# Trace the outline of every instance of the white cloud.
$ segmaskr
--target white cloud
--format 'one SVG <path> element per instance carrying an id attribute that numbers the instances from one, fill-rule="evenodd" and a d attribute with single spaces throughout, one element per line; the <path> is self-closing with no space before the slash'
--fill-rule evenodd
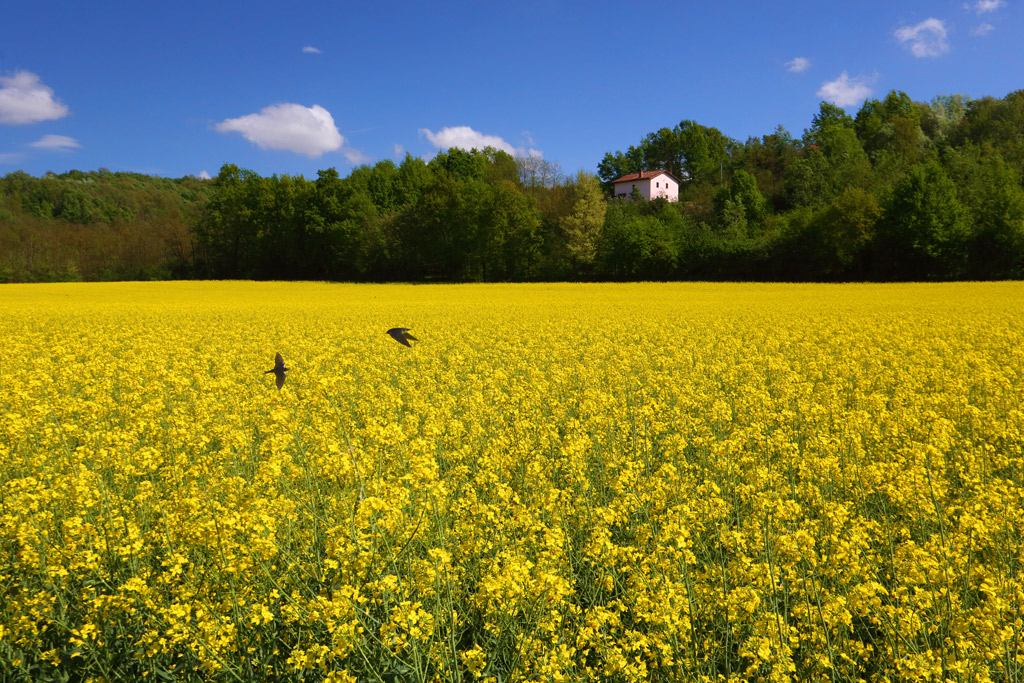
<path id="1" fill-rule="evenodd" d="M 311 46 L 306 46 L 302 48 L 302 52 L 308 54 L 322 54 L 321 50 L 315 47 Z"/>
<path id="2" fill-rule="evenodd" d="M 263 108 L 260 112 L 222 121 L 213 127 L 220 133 L 239 132 L 249 141 L 264 149 L 286 150 L 312 158 L 341 148 L 346 140 L 339 132 L 330 113 L 319 105 L 308 107 L 291 103 L 280 103 Z"/>
<path id="3" fill-rule="evenodd" d="M 935 18 L 929 18 L 916 25 L 899 28 L 893 35 L 901 42 L 908 46 L 915 57 L 936 57 L 949 51 L 949 46 L 946 41 L 947 30 L 943 21 Z"/>
<path id="4" fill-rule="evenodd" d="M 53 89 L 43 84 L 37 75 L 26 71 L 16 71 L 13 76 L 0 77 L 0 123 L 19 125 L 62 118 L 68 114 L 68 107 L 55 98 Z"/>
<path id="5" fill-rule="evenodd" d="M 395 143 L 393 147 L 393 154 L 394 158 L 399 159 L 404 158 L 405 154 L 405 149 L 403 145 L 399 143 Z"/>
<path id="6" fill-rule="evenodd" d="M 810 60 L 803 57 L 797 57 L 784 64 L 788 72 L 799 73 L 806 71 L 810 66 Z"/>
<path id="7" fill-rule="evenodd" d="M 488 146 L 515 156 L 542 156 L 542 152 L 532 148 L 527 149 L 523 147 L 515 148 L 499 136 L 488 135 L 472 129 L 468 126 L 454 126 L 444 128 L 435 133 L 428 129 L 424 128 L 419 129 L 419 134 L 426 137 L 434 146 L 440 149 L 458 148 L 466 150 L 476 149 L 481 151 Z M 532 138 L 528 143 L 532 145 Z"/>
<path id="8" fill-rule="evenodd" d="M 341 153 L 351 164 L 355 165 L 364 164 L 371 161 L 371 157 L 356 149 L 347 147 L 341 149 Z"/>
<path id="9" fill-rule="evenodd" d="M 63 150 L 80 148 L 81 146 L 76 139 L 67 136 L 51 134 L 47 134 L 41 139 L 30 144 L 31 147 L 46 149 L 54 149 Z"/>
<path id="10" fill-rule="evenodd" d="M 203 171 L 202 169 L 198 175 L 198 179 L 208 180 L 212 178 L 208 171 L 204 169 Z"/>
<path id="11" fill-rule="evenodd" d="M 997 10 L 1006 5 L 1005 0 L 978 0 L 972 5 L 968 4 L 964 7 L 969 10 L 972 9 L 978 14 L 989 13 Z"/>
<path id="12" fill-rule="evenodd" d="M 838 106 L 843 107 L 860 104 L 871 95 L 872 91 L 869 85 L 869 80 L 865 78 L 850 78 L 845 70 L 839 77 L 832 81 L 824 82 L 818 92 L 817 96 Z"/>
<path id="13" fill-rule="evenodd" d="M 446 149 L 454 147 L 466 150 L 475 149 L 481 150 L 488 146 L 511 154 L 515 153 L 513 147 L 499 136 L 486 135 L 467 126 L 453 126 L 444 128 L 436 133 L 426 128 L 419 129 L 419 134 L 424 136 L 436 147 L 440 149 Z"/>
<path id="14" fill-rule="evenodd" d="M 25 155 L 20 153 L 0 153 L 0 164 L 13 164 L 19 162 L 23 159 Z"/>
<path id="15" fill-rule="evenodd" d="M 978 37 L 983 36 L 994 30 L 994 25 L 987 23 L 983 23 L 971 30 L 971 35 Z"/>

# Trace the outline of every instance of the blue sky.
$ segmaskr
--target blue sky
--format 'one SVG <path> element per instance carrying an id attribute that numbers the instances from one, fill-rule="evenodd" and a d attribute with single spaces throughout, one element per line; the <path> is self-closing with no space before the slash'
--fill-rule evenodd
<path id="1" fill-rule="evenodd" d="M 175 177 L 216 173 L 225 162 L 263 174 L 300 174 L 313 179 L 319 169 L 334 167 L 344 176 L 356 165 L 412 155 L 428 158 L 444 147 L 491 145 L 519 154 L 541 154 L 568 172 L 594 171 L 603 154 L 635 144 L 647 133 L 689 118 L 740 140 L 770 133 L 780 124 L 800 136 L 825 98 L 855 114 L 865 97 L 879 97 L 896 88 L 923 102 L 943 93 L 1001 97 L 1024 86 L 1024 0 L 982 0 L 891 2 L 597 2 L 260 2 L 55 2 L 9 2 L 0 11 L 0 176 L 20 168 L 32 174 L 103 168 Z"/>

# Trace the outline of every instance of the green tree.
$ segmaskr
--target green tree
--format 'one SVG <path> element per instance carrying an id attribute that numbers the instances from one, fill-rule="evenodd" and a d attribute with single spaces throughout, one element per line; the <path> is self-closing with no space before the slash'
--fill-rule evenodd
<path id="1" fill-rule="evenodd" d="M 439 153 L 427 165 L 436 173 L 445 173 L 457 180 L 483 180 L 488 160 L 485 154 L 474 149 L 469 151 L 454 147 Z"/>
<path id="2" fill-rule="evenodd" d="M 735 143 L 717 129 L 701 125 L 691 120 L 682 120 L 675 130 L 681 160 L 678 178 L 699 183 L 713 183 L 718 181 L 722 168 L 729 160 L 729 147 Z"/>
<path id="3" fill-rule="evenodd" d="M 827 208 L 816 217 L 815 224 L 818 243 L 818 251 L 815 259 L 824 274 L 834 275 L 854 270 L 859 277 L 863 275 L 863 253 L 875 237 L 876 227 L 883 213 L 874 196 L 866 190 L 855 187 L 848 187 L 833 200 Z"/>
<path id="4" fill-rule="evenodd" d="M 958 128 L 966 113 L 969 97 L 961 94 L 935 96 L 929 105 L 920 107 L 920 120 L 923 133 L 935 144 L 945 142 L 948 136 Z"/>
<path id="5" fill-rule="evenodd" d="M 539 232 L 541 220 L 540 215 L 532 198 L 522 192 L 514 181 L 504 179 L 490 186 L 480 215 L 479 238 L 482 242 L 477 250 L 481 258 L 482 268 L 479 275 L 483 281 L 511 281 L 528 279 L 534 276 L 539 266 L 541 242 Z"/>
<path id="6" fill-rule="evenodd" d="M 876 99 L 866 101 L 856 116 L 855 129 L 865 151 L 872 157 L 886 151 L 897 154 L 907 162 L 914 163 L 919 159 L 927 138 L 921 128 L 921 107 L 904 92 L 892 90 L 881 103 Z"/>
<path id="7" fill-rule="evenodd" d="M 517 183 L 519 178 L 519 169 L 517 159 L 507 152 L 490 147 L 487 147 L 482 151 L 487 161 L 484 168 L 483 180 L 490 185 L 496 185 L 503 182 Z"/>
<path id="8" fill-rule="evenodd" d="M 1014 278 L 1024 276 L 1024 189 L 1021 171 L 1012 167 L 989 144 L 982 146 L 967 144 L 959 148 L 947 150 L 943 156 L 944 165 L 951 178 L 957 178 L 958 196 L 968 210 L 974 234 L 974 241 L 971 251 L 972 262 L 970 276 L 982 278 Z"/>
<path id="9" fill-rule="evenodd" d="M 398 168 L 395 184 L 396 199 L 395 204 L 400 209 L 416 204 L 426 188 L 433 182 L 434 177 L 432 172 L 425 161 L 418 157 L 414 157 L 407 153 L 405 158 Z"/>
<path id="10" fill-rule="evenodd" d="M 825 206 L 845 188 L 850 186 L 865 187 L 870 181 L 871 165 L 848 117 L 837 123 L 831 105 L 827 108 L 823 102 L 822 108 L 830 114 L 816 117 L 816 121 L 831 122 L 817 125 L 805 135 L 805 154 L 791 164 L 785 186 L 788 203 L 792 206 Z"/>
<path id="11" fill-rule="evenodd" d="M 395 222 L 401 253 L 399 274 L 402 280 L 426 279 L 448 281 L 472 279 L 478 274 L 473 265 L 479 263 L 479 245 L 487 242 L 479 236 L 486 186 L 479 180 L 458 177 L 446 172 L 441 172 L 435 175 L 430 185 L 424 187 L 417 202 L 406 206 Z"/>
<path id="12" fill-rule="evenodd" d="M 601 270 L 606 277 L 618 280 L 653 279 L 664 279 L 672 276 L 677 266 L 679 254 L 679 245 L 664 223 L 655 215 L 644 215 L 649 208 L 647 202 L 614 202 L 608 207 L 598 251 Z"/>
<path id="13" fill-rule="evenodd" d="M 970 234 L 969 213 L 958 198 L 955 185 L 940 165 L 935 160 L 912 167 L 905 178 L 895 190 L 891 205 L 887 212 L 890 246 L 894 248 L 894 275 L 900 279 L 925 278 L 951 279 L 964 276 L 966 268 L 966 244 Z"/>
<path id="14" fill-rule="evenodd" d="M 854 120 L 840 107 L 823 100 L 819 105 L 819 112 L 813 117 L 811 127 L 805 131 L 803 137 L 805 145 L 815 145 L 822 147 L 826 145 L 830 136 L 834 135 L 834 131 L 846 129 L 853 130 L 855 126 Z"/>
<path id="15" fill-rule="evenodd" d="M 788 130 L 779 124 L 772 134 L 760 138 L 752 137 L 741 147 L 737 148 L 737 155 L 732 160 L 732 168 L 746 170 L 755 178 L 757 186 L 763 190 L 769 203 L 777 210 L 789 208 L 783 188 L 791 165 L 799 156 L 799 150 L 796 142 Z"/>
<path id="16" fill-rule="evenodd" d="M 372 193 L 371 171 L 352 183 L 352 177 L 341 179 L 334 168 L 319 172 L 306 216 L 305 249 L 307 273 L 304 277 L 322 277 L 345 280 L 357 280 L 377 274 L 386 266 L 387 250 L 381 215 Z"/>
<path id="17" fill-rule="evenodd" d="M 662 128 L 645 136 L 641 144 L 644 170 L 666 170 L 677 178 L 685 178 L 684 169 L 685 158 L 683 152 L 683 144 L 680 127 L 674 129 Z"/>
<path id="18" fill-rule="evenodd" d="M 398 206 L 398 196 L 397 185 L 399 173 L 398 166 L 390 160 L 383 160 L 372 166 L 363 165 L 352 170 L 347 180 L 353 189 L 366 195 L 378 210 L 384 213 L 396 210 Z"/>
<path id="19" fill-rule="evenodd" d="M 715 195 L 716 214 L 718 231 L 724 241 L 738 241 L 748 238 L 750 234 L 749 223 L 746 208 L 741 201 L 734 198 L 728 187 L 724 188 Z"/>
<path id="20" fill-rule="evenodd" d="M 1019 169 L 1024 168 L 1024 137 L 1021 133 L 1024 128 L 1024 90 L 1018 90 L 1001 99 L 990 97 L 969 101 L 963 124 L 957 130 L 954 137 L 956 143 L 973 142 L 980 145 L 987 143 L 1009 163 Z"/>
<path id="21" fill-rule="evenodd" d="M 598 165 L 598 176 L 605 191 L 610 193 L 612 189 L 611 182 L 620 177 L 627 174 L 640 172 L 643 168 L 644 162 L 642 149 L 630 146 L 625 154 L 620 151 L 606 153 Z"/>
<path id="22" fill-rule="evenodd" d="M 724 209 L 726 202 L 730 201 L 742 211 L 746 223 L 750 225 L 760 225 L 764 220 L 766 213 L 766 200 L 757 187 L 755 178 L 745 170 L 738 170 L 733 175 L 729 186 L 722 188 L 715 196 L 716 210 L 720 212 Z"/>
<path id="23" fill-rule="evenodd" d="M 587 270 L 593 265 L 597 250 L 597 244 L 606 213 L 606 204 L 597 178 L 581 170 L 571 186 L 572 210 L 560 220 L 560 231 L 563 246 L 573 274 L 579 274 Z"/>
<path id="24" fill-rule="evenodd" d="M 241 169 L 233 164 L 225 164 L 212 182 L 211 193 L 206 212 L 195 230 L 196 240 L 202 259 L 215 277 L 239 278 L 254 277 L 262 221 L 269 198 L 263 179 L 251 170 Z"/>
<path id="25" fill-rule="evenodd" d="M 251 275 L 259 278 L 276 279 L 313 277 L 308 271 L 308 263 L 303 249 L 304 217 L 309 185 L 302 176 L 275 176 L 251 182 L 248 195 L 250 201 L 254 202 L 254 224 L 258 226 L 256 233 L 255 258 Z"/>

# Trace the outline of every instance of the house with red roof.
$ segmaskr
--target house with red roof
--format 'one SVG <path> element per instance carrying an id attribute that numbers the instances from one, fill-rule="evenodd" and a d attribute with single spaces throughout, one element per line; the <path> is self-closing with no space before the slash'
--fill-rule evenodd
<path id="1" fill-rule="evenodd" d="M 615 196 L 629 196 L 635 188 L 643 198 L 648 200 L 661 197 L 673 202 L 678 201 L 679 180 L 665 170 L 654 170 L 624 175 L 612 181 Z"/>

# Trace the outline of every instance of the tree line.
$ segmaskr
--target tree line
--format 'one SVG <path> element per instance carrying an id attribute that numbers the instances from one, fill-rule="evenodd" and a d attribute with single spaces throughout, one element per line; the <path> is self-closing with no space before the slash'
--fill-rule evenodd
<path id="1" fill-rule="evenodd" d="M 536 157 L 514 158 L 503 151 L 450 149 L 427 161 L 416 157 L 361 166 L 342 178 L 334 168 L 319 171 L 315 179 L 286 175 L 266 177 L 227 163 L 214 179 L 170 179 L 102 171 L 33 177 L 17 171 L 0 179 L 0 280 L 183 278 L 319 279 L 353 281 L 478 281 L 683 279 L 762 280 L 920 280 L 1020 278 L 1024 271 L 1024 89 L 1001 98 L 942 96 L 923 104 L 898 91 L 867 101 L 854 116 L 824 101 L 800 138 L 779 127 L 770 134 L 740 142 L 692 120 L 651 132 L 632 147 L 605 154 L 594 173 L 564 175 L 555 163 Z M 610 181 L 626 173 L 664 168 L 680 180 L 679 202 L 613 198 Z"/>

